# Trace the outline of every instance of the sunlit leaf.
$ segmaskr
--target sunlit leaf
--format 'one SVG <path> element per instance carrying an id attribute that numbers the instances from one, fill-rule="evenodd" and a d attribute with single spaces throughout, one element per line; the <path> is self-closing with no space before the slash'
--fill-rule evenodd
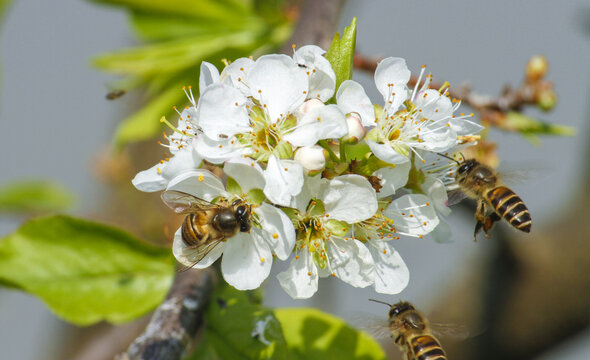
<path id="1" fill-rule="evenodd" d="M 280 324 L 272 311 L 254 302 L 246 293 L 227 286 L 220 289 L 213 297 L 207 313 L 207 327 L 205 333 L 205 347 L 213 347 L 197 353 L 190 357 L 191 360 L 200 360 L 217 358 L 226 360 L 241 359 L 287 359 L 287 347 Z"/>
<path id="2" fill-rule="evenodd" d="M 129 234 L 116 228 L 97 223 L 64 216 L 51 216 L 30 221 L 0 241 L 0 281 L 8 283 L 40 298 L 57 315 L 68 321 L 80 325 L 87 325 L 103 320 L 115 323 L 120 323 L 134 319 L 153 309 L 162 301 L 172 282 L 173 276 L 173 263 L 168 249 L 157 248 L 141 242 Z"/>
<path id="3" fill-rule="evenodd" d="M 518 112 L 509 112 L 506 115 L 505 121 L 501 123 L 500 128 L 506 130 L 520 133 L 534 143 L 538 143 L 537 135 L 575 136 L 575 129 L 571 127 L 542 121 Z"/>
<path id="4" fill-rule="evenodd" d="M 282 326 L 284 335 L 286 339 L 289 352 L 289 359 L 313 360 L 338 359 L 344 360 L 349 359 L 363 359 L 367 360 L 378 359 L 385 359 L 385 355 L 379 344 L 367 334 L 349 326 L 343 321 L 333 316 L 314 309 L 298 308 L 300 309 L 278 309 L 274 311 Z"/>
<path id="5" fill-rule="evenodd" d="M 49 181 L 43 180 L 26 180 L 5 185 L 0 188 L 0 211 L 13 212 L 38 213 L 53 211 L 62 211 L 70 207 L 74 201 L 74 196 L 64 187 Z"/>
<path id="6" fill-rule="evenodd" d="M 336 34 L 327 52 L 326 57 L 329 60 L 336 75 L 336 91 L 337 91 L 341 83 L 352 78 L 353 66 L 353 59 L 355 50 L 356 38 L 356 18 L 353 18 L 351 24 L 345 28 L 341 38 L 339 34 Z"/>
<path id="7" fill-rule="evenodd" d="M 134 10 L 159 13 L 165 15 L 208 17 L 219 17 L 228 16 L 235 14 L 245 13 L 250 5 L 251 0 L 169 0 L 165 1 L 157 0 L 92 0 L 93 2 L 119 6 Z"/>

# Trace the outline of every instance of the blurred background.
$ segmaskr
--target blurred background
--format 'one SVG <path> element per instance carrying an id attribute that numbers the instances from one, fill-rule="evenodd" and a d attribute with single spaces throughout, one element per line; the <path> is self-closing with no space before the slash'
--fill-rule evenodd
<path id="1" fill-rule="evenodd" d="M 166 219 L 164 208 L 142 220 L 121 218 L 116 214 L 134 211 L 135 202 L 158 204 L 158 195 L 138 193 L 129 182 L 136 171 L 149 167 L 164 154 L 155 138 L 125 149 L 115 161 L 108 157 L 114 133 L 121 120 L 136 111 L 146 97 L 141 91 L 131 92 L 115 101 L 106 101 L 105 94 L 116 88 L 116 78 L 92 67 L 90 60 L 99 54 L 135 45 L 138 41 L 131 31 L 127 13 L 121 9 L 80 0 L 49 2 L 37 0 L 14 0 L 4 16 L 0 36 L 2 75 L 0 85 L 0 150 L 1 158 L 0 185 L 14 181 L 39 178 L 50 179 L 70 189 L 77 197 L 76 206 L 70 213 L 119 225 L 143 237 L 148 230 L 165 240 L 165 233 L 155 234 Z M 525 64 L 532 55 L 544 54 L 550 63 L 548 79 L 554 82 L 560 102 L 549 114 L 527 109 L 528 115 L 577 128 L 577 137 L 541 137 L 541 144 L 536 147 L 519 135 L 492 130 L 488 139 L 497 142 L 499 159 L 509 167 L 533 167 L 537 169 L 532 177 L 513 187 L 529 207 L 535 225 L 530 235 L 520 236 L 506 227 L 507 240 L 533 247 L 545 229 L 570 210 L 587 185 L 587 102 L 590 79 L 585 63 L 590 57 L 590 3 L 581 0 L 562 2 L 543 0 L 532 2 L 502 0 L 490 2 L 424 0 L 419 2 L 382 0 L 352 1 L 347 3 L 341 16 L 340 30 L 357 16 L 357 51 L 369 57 L 401 56 L 406 59 L 411 70 L 417 73 L 425 63 L 437 82 L 447 81 L 456 86 L 468 81 L 477 93 L 498 95 L 505 84 L 519 85 L 522 79 Z M 474 220 L 468 207 L 461 207 L 448 216 L 455 242 L 441 245 L 428 238 L 399 240 L 396 247 L 410 268 L 411 284 L 397 297 L 377 295 L 372 288 L 356 289 L 330 278 L 321 281 L 318 293 L 309 301 L 292 300 L 280 287 L 274 275 L 288 266 L 287 262 L 276 265 L 266 284 L 265 304 L 274 307 L 316 307 L 350 321 L 366 313 L 385 317 L 387 309 L 366 299 L 376 298 L 390 303 L 402 299 L 411 301 L 427 313 L 432 312 L 449 297 L 449 292 L 498 252 L 498 242 L 482 239 L 476 243 L 472 240 Z M 23 293 L 0 288 L 0 347 L 3 359 L 60 359 L 78 356 L 73 342 L 89 345 L 93 330 L 73 327 L 53 316 L 39 300 Z M 585 359 L 590 353 L 590 331 L 580 331 L 536 359 Z M 23 221 L 23 217 L 3 214 L 0 218 L 0 234 L 10 233 Z M 363 84 L 375 102 L 381 102 L 370 75 L 356 72 L 354 78 Z M 197 70 L 183 81 L 188 85 L 198 85 Z M 460 311 L 453 311 L 454 320 L 445 316 L 445 321 L 462 322 Z M 135 162 L 128 161 L 145 152 L 145 157 Z M 390 350 L 390 358 L 400 358 L 400 354 Z M 547 294 L 555 290 L 549 282 Z M 553 240 L 567 242 L 567 236 Z M 580 238 L 587 238 L 586 233 L 577 233 Z"/>

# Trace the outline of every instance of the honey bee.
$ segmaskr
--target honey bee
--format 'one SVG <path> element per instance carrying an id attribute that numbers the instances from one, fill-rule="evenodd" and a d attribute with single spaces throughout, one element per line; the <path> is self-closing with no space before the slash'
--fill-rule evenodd
<path id="1" fill-rule="evenodd" d="M 500 178 L 496 171 L 490 167 L 481 163 L 474 159 L 466 159 L 459 161 L 445 155 L 438 154 L 458 163 L 458 168 L 455 177 L 456 183 L 459 187 L 458 191 L 453 191 L 449 193 L 449 204 L 457 203 L 466 196 L 476 200 L 477 202 L 477 209 L 475 215 L 477 221 L 474 233 L 474 242 L 478 233 L 483 229 L 487 237 L 494 223 L 504 218 L 507 222 L 515 228 L 524 232 L 530 232 L 532 221 L 529 210 L 519 196 L 512 190 L 501 183 Z M 486 206 L 488 206 L 493 210 L 488 216 Z"/>
<path id="2" fill-rule="evenodd" d="M 163 200 L 176 214 L 187 214 L 181 225 L 181 236 L 184 246 L 179 261 L 189 269 L 193 267 L 218 245 L 240 232 L 249 232 L 251 228 L 251 207 L 239 198 L 230 203 L 223 199 L 219 203 L 215 204 L 180 191 L 168 190 L 161 195 Z"/>
<path id="3" fill-rule="evenodd" d="M 402 352 L 406 354 L 407 360 L 446 360 L 447 358 L 443 349 L 439 341 L 432 335 L 429 323 L 425 316 L 417 310 L 411 303 L 402 301 L 393 305 L 373 299 L 368 300 L 388 305 L 390 308 L 388 315 L 388 326 L 391 336 Z"/>
<path id="4" fill-rule="evenodd" d="M 126 90 L 119 89 L 117 90 L 113 90 L 106 94 L 105 98 L 108 100 L 114 100 L 119 98 L 126 94 Z"/>

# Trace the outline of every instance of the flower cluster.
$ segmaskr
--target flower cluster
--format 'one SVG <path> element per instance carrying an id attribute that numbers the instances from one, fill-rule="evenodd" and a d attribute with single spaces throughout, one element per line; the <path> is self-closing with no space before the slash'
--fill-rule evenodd
<path id="1" fill-rule="evenodd" d="M 454 116 L 460 102 L 450 100 L 446 89 L 429 89 L 431 75 L 425 75 L 423 67 L 415 87 L 409 88 L 410 72 L 402 58 L 386 58 L 379 64 L 375 73 L 375 85 L 383 97 L 383 106 L 373 104 L 360 84 L 348 79 L 336 89 L 336 76 L 322 49 L 316 46 L 303 46 L 290 56 L 273 54 L 256 59 L 240 58 L 227 65 L 221 73 L 210 63 L 202 63 L 197 102 L 189 87 L 187 94 L 191 104 L 180 113 L 177 127 L 162 119 L 175 131 L 166 137 L 171 156 L 134 177 L 133 184 L 141 191 L 165 191 L 195 197 L 180 207 L 195 218 L 176 231 L 173 248 L 176 258 L 186 266 L 207 267 L 220 257 L 222 274 L 229 284 L 241 290 L 258 288 L 269 275 L 274 257 L 283 260 L 291 259 L 289 269 L 277 275 L 282 287 L 293 298 L 308 298 L 317 291 L 319 277 L 336 277 L 356 287 L 374 286 L 377 293 L 398 294 L 409 282 L 409 270 L 391 243 L 401 237 L 422 237 L 431 233 L 437 241 L 449 241 L 451 231 L 440 215 L 448 215 L 446 186 L 453 181 L 456 163 L 436 153 L 452 154 L 468 139 L 476 139 L 481 127 L 462 115 Z M 235 208 L 235 204 L 247 204 L 248 225 L 224 234 L 219 223 L 207 223 L 207 217 L 193 215 L 215 206 Z M 222 168 L 224 183 L 210 171 L 213 167 Z"/>

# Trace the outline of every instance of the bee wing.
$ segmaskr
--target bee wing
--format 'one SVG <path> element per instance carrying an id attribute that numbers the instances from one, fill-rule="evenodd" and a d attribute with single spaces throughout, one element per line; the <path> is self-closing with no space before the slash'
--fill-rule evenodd
<path id="1" fill-rule="evenodd" d="M 450 206 L 454 205 L 458 203 L 468 196 L 465 193 L 459 189 L 452 189 L 454 190 L 450 190 L 447 194 L 448 198 L 447 205 Z"/>
<path id="2" fill-rule="evenodd" d="M 224 241 L 220 239 L 218 240 L 214 240 L 207 243 L 188 247 L 184 248 L 182 252 L 182 258 L 177 260 L 182 263 L 183 267 L 178 270 L 178 272 L 183 272 L 188 270 L 195 266 L 198 263 L 207 255 L 220 244 Z"/>
<path id="3" fill-rule="evenodd" d="M 212 203 L 202 199 L 196 197 L 187 193 L 182 192 L 173 190 L 169 190 L 162 193 L 161 198 L 175 213 L 179 214 L 183 214 L 190 213 L 218 208 L 218 205 Z"/>
<path id="4" fill-rule="evenodd" d="M 463 340 L 467 339 L 470 335 L 469 329 L 465 326 L 460 324 L 448 323 L 429 323 L 433 334 L 438 337 L 445 337 L 454 339 L 459 340 Z"/>
<path id="5" fill-rule="evenodd" d="M 358 328 L 364 331 L 376 339 L 382 339 L 387 338 L 392 336 L 389 328 L 388 321 L 386 316 L 379 316 L 371 314 L 360 314 L 355 316 L 353 320 L 353 324 Z"/>

